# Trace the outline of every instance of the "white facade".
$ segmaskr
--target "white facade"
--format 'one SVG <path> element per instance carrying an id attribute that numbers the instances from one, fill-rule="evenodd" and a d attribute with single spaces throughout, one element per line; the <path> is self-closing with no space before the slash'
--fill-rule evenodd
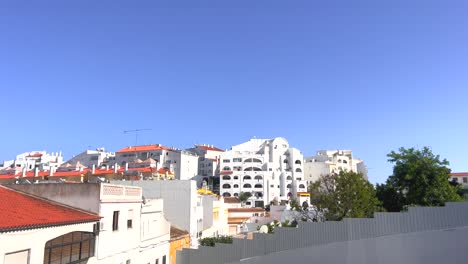
<path id="1" fill-rule="evenodd" d="M 357 173 L 361 173 L 363 177 L 367 179 L 367 168 L 362 160 L 354 158 L 351 150 L 319 150 L 315 156 L 309 157 L 304 158 L 304 174 L 305 178 L 309 183 L 317 181 L 322 175 L 326 175 L 334 173 L 339 173 L 340 170 L 347 171 L 352 171 Z"/>
<path id="2" fill-rule="evenodd" d="M 63 157 L 61 152 L 52 153 L 48 153 L 45 151 L 30 151 L 32 152 L 27 152 L 20 154 L 16 156 L 15 160 L 8 161 L 4 161 L 3 164 L 4 169 L 12 168 L 14 169 L 26 171 L 32 171 L 36 168 L 42 171 L 47 170 L 55 169 L 60 166 L 63 162 Z"/>
<path id="3" fill-rule="evenodd" d="M 87 150 L 75 156 L 71 159 L 66 162 L 66 163 L 73 164 L 79 163 L 89 168 L 90 168 L 94 165 L 95 167 L 99 167 L 102 165 L 109 164 L 113 165 L 115 158 L 115 153 L 113 152 L 107 152 L 102 148 L 98 148 L 100 149 L 92 150 Z"/>
<path id="4" fill-rule="evenodd" d="M 297 149 L 289 147 L 287 140 L 283 138 L 276 138 L 274 139 L 252 139 L 247 142 L 233 147 L 228 151 L 221 154 L 220 165 L 220 194 L 226 197 L 237 196 L 242 192 L 249 193 L 252 195 L 246 203 L 247 206 L 253 207 L 261 207 L 275 201 L 286 200 L 297 197 L 297 192 L 307 192 L 307 186 L 303 176 L 303 154 Z"/>
<path id="5" fill-rule="evenodd" d="M 110 264 L 119 263 L 154 263 L 158 258 L 160 264 L 164 255 L 169 262 L 170 232 L 170 224 L 164 217 L 162 200 L 142 200 L 142 189 L 138 187 L 107 184 L 34 184 L 32 185 L 16 185 L 11 187 L 21 191 L 42 197 L 84 210 L 96 213 L 103 217 L 99 223 L 99 232 L 96 238 L 96 245 L 95 256 L 89 259 L 88 263 L 106 263 Z"/>
<path id="6" fill-rule="evenodd" d="M 125 148 L 116 152 L 115 162 L 121 166 L 123 166 L 127 163 L 133 162 L 138 159 L 142 160 L 146 160 L 150 158 L 156 160 L 158 163 L 157 168 L 169 168 L 174 174 L 175 179 L 184 180 L 190 180 L 198 174 L 198 156 L 190 152 L 171 148 L 164 147 L 158 144 L 159 145 L 135 146 Z"/>
<path id="7" fill-rule="evenodd" d="M 449 179 L 449 181 L 455 182 L 459 184 L 464 188 L 468 188 L 468 172 L 459 172 L 457 173 L 452 173 Z"/>

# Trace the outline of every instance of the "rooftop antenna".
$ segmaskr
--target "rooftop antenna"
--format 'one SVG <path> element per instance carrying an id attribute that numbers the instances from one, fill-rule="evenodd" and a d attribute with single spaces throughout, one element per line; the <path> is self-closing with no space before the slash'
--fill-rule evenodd
<path id="1" fill-rule="evenodd" d="M 144 128 L 142 129 L 138 129 L 128 130 L 124 130 L 123 132 L 124 134 L 131 133 L 135 133 L 135 146 L 139 145 L 138 144 L 138 133 L 141 131 L 148 131 L 153 130 L 148 128 Z"/>

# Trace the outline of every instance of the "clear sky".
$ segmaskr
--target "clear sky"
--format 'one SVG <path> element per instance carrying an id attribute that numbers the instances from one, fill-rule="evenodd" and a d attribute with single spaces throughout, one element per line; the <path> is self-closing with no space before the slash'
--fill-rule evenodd
<path id="1" fill-rule="evenodd" d="M 0 160 L 13 159 L 16 154 L 32 150 L 63 151 L 67 158 L 88 148 L 105 147 L 111 151 L 135 143 L 134 135 L 122 133 L 126 129 L 149 128 L 153 130 L 140 133 L 139 144 L 155 143 L 185 148 L 197 143 L 214 144 L 222 149 L 245 141 L 254 136 L 258 138 L 284 137 L 307 156 L 320 149 L 350 149 L 367 163 L 371 182 L 383 182 L 392 171 L 385 154 L 402 146 L 413 147 L 431 146 L 434 152 L 449 160 L 454 171 L 468 171 L 468 1 L 398 1 L 316 1 L 204 0 L 172 1 L 45 1 L 2 0 L 0 4 L 0 59 L 1 119 Z"/>

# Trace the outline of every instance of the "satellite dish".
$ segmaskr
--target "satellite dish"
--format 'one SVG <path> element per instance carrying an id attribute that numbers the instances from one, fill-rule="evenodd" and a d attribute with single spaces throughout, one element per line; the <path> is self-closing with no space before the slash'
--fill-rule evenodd
<path id="1" fill-rule="evenodd" d="M 262 225 L 259 230 L 259 233 L 268 233 L 268 227 L 266 225 Z"/>

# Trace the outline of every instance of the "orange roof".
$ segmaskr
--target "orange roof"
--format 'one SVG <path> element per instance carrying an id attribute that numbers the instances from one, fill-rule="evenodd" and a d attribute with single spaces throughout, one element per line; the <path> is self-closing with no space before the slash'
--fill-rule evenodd
<path id="1" fill-rule="evenodd" d="M 240 224 L 246 221 L 250 220 L 250 217 L 229 217 L 228 220 L 228 224 Z"/>
<path id="2" fill-rule="evenodd" d="M 173 171 L 172 173 L 169 168 L 162 167 L 164 168 L 160 168 L 158 171 L 159 174 L 165 174 L 167 171 L 169 175 L 173 175 Z"/>
<path id="3" fill-rule="evenodd" d="M 224 199 L 224 203 L 241 203 L 240 199 L 236 197 L 225 197 Z"/>
<path id="4" fill-rule="evenodd" d="M 233 171 L 221 171 L 220 174 L 233 174 Z"/>
<path id="5" fill-rule="evenodd" d="M 166 150 L 170 150 L 170 148 L 168 148 L 158 144 L 159 145 L 152 145 L 134 146 L 130 146 L 122 149 L 116 152 L 117 153 L 125 153 L 132 152 L 149 151 Z"/>
<path id="6" fill-rule="evenodd" d="M 456 173 L 451 173 L 451 176 L 456 177 L 466 177 L 468 176 L 468 172 L 458 172 Z"/>
<path id="7" fill-rule="evenodd" d="M 230 213 L 237 212 L 265 212 L 265 209 L 261 208 L 228 208 L 228 212 Z"/>
<path id="8" fill-rule="evenodd" d="M 201 148 L 205 150 L 216 151 L 223 152 L 225 151 L 216 147 L 207 146 L 201 145 L 195 145 L 199 148 Z"/>

